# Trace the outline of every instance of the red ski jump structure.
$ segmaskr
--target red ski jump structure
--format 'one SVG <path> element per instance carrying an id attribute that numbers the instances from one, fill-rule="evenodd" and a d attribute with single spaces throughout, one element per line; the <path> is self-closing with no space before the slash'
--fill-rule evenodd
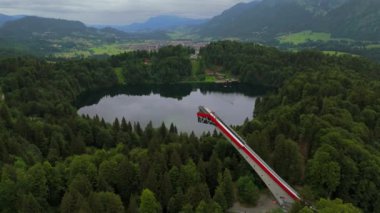
<path id="1" fill-rule="evenodd" d="M 297 192 L 290 186 L 268 165 L 249 147 L 246 143 L 232 128 L 227 125 L 213 112 L 206 107 L 200 106 L 197 114 L 198 122 L 203 123 L 214 125 L 230 142 L 251 166 L 266 185 L 272 193 L 277 201 L 281 207 L 285 209 L 289 209 L 294 202 L 302 201 Z"/>

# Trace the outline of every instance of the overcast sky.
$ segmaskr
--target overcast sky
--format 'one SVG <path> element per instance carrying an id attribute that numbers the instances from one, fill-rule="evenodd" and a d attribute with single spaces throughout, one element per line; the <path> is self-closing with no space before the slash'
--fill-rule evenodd
<path id="1" fill-rule="evenodd" d="M 209 18 L 218 14 L 224 10 L 240 2 L 247 2 L 251 0 L 0 0 L 0 13 L 11 15 L 33 15 L 45 17 L 60 18 L 72 20 L 79 20 L 89 24 L 127 24 L 133 22 L 140 22 L 145 20 L 150 17 L 160 15 L 175 15 L 193 18 Z"/>

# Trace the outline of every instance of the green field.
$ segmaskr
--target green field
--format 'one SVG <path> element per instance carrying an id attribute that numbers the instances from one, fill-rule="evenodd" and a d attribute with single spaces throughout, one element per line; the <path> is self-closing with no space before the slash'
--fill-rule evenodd
<path id="1" fill-rule="evenodd" d="M 205 82 L 210 83 L 212 83 L 216 81 L 216 80 L 215 76 L 206 76 L 205 78 Z"/>
<path id="2" fill-rule="evenodd" d="M 167 33 L 167 37 L 168 36 L 173 40 L 184 39 L 195 40 L 200 38 L 200 36 L 192 33 L 189 31 L 185 29 L 180 29 Z"/>
<path id="3" fill-rule="evenodd" d="M 356 55 L 349 53 L 338 51 L 322 51 L 324 54 L 334 56 L 350 55 L 351 56 L 359 56 L 357 55 Z"/>
<path id="4" fill-rule="evenodd" d="M 380 44 L 370 44 L 365 47 L 368 49 L 379 49 L 380 48 Z"/>
<path id="5" fill-rule="evenodd" d="M 125 49 L 119 46 L 123 44 L 114 44 L 110 45 L 103 45 L 98 47 L 94 47 L 89 50 L 94 53 L 96 55 L 100 55 L 105 54 L 110 55 L 114 55 L 122 53 L 126 51 L 128 51 L 128 49 Z"/>
<path id="6" fill-rule="evenodd" d="M 294 45 L 305 43 L 309 41 L 327 41 L 331 40 L 331 34 L 329 33 L 318 32 L 306 31 L 301 31 L 303 32 L 294 33 L 286 35 L 281 36 L 276 39 L 282 44 L 287 43 L 296 44 Z"/>
<path id="7" fill-rule="evenodd" d="M 89 47 L 88 49 L 77 50 L 75 49 L 68 51 L 55 54 L 54 56 L 64 58 L 84 57 L 88 57 L 96 55 L 114 55 L 130 51 L 125 43 L 120 43 L 116 44 L 112 44 Z"/>

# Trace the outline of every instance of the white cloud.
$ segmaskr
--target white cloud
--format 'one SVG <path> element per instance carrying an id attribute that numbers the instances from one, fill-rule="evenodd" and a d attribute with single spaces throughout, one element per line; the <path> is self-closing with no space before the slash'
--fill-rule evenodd
<path id="1" fill-rule="evenodd" d="M 250 0 L 0 0 L 0 13 L 13 15 L 20 14 L 59 18 L 74 20 L 79 20 L 91 24 L 126 24 L 138 21 L 142 21 L 152 16 L 163 15 L 176 15 L 194 18 L 208 18 L 216 15 L 220 13 L 224 10 L 240 2 Z"/>

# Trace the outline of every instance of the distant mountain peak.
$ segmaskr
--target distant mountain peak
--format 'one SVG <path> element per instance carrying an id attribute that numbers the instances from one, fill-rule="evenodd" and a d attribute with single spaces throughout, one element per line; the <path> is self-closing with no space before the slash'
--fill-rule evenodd
<path id="1" fill-rule="evenodd" d="M 150 17 L 149 19 L 144 22 L 139 23 L 135 23 L 128 25 L 115 25 L 109 26 L 105 25 L 96 27 L 110 27 L 126 32 L 142 32 L 163 31 L 168 30 L 179 27 L 186 26 L 193 26 L 201 24 L 206 22 L 208 20 L 204 19 L 195 19 L 170 15 L 159 15 L 161 16 Z"/>

